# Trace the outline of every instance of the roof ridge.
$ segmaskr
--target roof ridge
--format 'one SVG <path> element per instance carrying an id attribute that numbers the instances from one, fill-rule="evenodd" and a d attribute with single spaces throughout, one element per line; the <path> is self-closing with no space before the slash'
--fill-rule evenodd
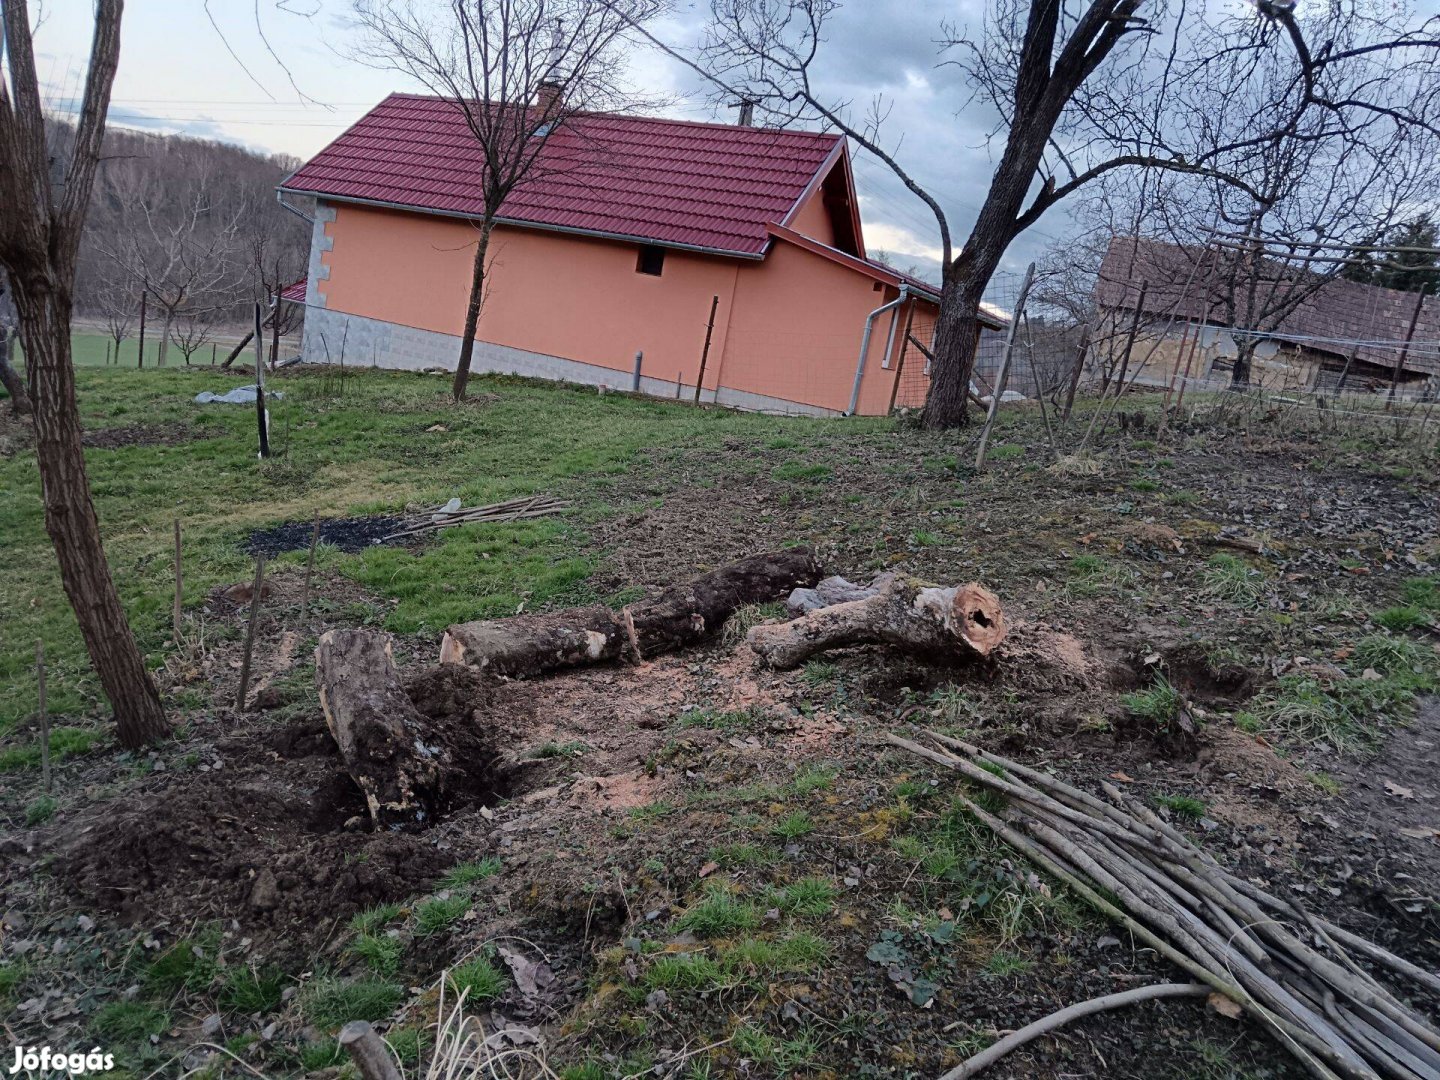
<path id="1" fill-rule="evenodd" d="M 745 126 L 717 121 L 701 121 L 645 114 L 644 113 L 598 112 L 575 112 L 572 116 L 603 119 L 632 120 L 654 123 L 729 131 L 739 133 L 747 132 L 773 134 L 788 137 L 822 138 L 838 141 L 845 137 L 837 132 L 753 126 Z M 450 103 L 453 99 L 437 95 L 398 91 L 392 91 L 372 107 L 371 111 L 388 101 L 398 98 L 409 100 Z"/>

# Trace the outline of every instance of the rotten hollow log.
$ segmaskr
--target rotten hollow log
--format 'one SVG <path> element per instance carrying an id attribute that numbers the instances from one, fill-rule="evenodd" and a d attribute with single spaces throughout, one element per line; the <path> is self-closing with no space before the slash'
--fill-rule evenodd
<path id="1" fill-rule="evenodd" d="M 515 678 L 557 669 L 626 658 L 639 660 L 695 644 L 718 632 L 730 616 L 742 606 L 781 600 L 796 589 L 814 586 L 821 576 L 821 568 L 809 549 L 800 548 L 757 555 L 723 566 L 684 585 L 668 588 L 652 599 L 637 602 L 617 612 L 602 606 L 452 625 L 441 641 L 440 663 L 462 663 L 487 674 Z"/>
<path id="2" fill-rule="evenodd" d="M 427 824 L 432 820 L 443 791 L 448 754 L 425 735 L 428 726 L 402 686 L 386 636 L 362 630 L 330 630 L 320 638 L 315 652 L 316 680 L 324 716 L 348 770 L 365 796 L 371 817 L 377 827 Z"/>
<path id="3" fill-rule="evenodd" d="M 947 656 L 986 658 L 1005 638 L 1007 631 L 1005 616 L 998 596 L 977 583 L 948 587 L 930 585 L 911 577 L 894 575 L 877 580 L 878 590 L 868 597 L 817 608 L 791 622 L 754 626 L 746 636 L 750 646 L 771 668 L 794 669 L 818 652 L 861 644 L 886 644 L 913 652 Z"/>

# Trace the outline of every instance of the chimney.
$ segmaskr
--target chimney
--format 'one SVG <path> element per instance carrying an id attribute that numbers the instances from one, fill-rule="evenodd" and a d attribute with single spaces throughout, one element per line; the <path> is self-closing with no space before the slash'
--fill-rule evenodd
<path id="1" fill-rule="evenodd" d="M 563 91 L 561 84 L 552 78 L 547 78 L 538 84 L 536 99 L 536 107 L 542 123 L 547 123 L 553 120 L 560 108 Z"/>
<path id="2" fill-rule="evenodd" d="M 542 123 L 547 123 L 554 119 L 562 104 L 563 85 L 559 77 L 559 69 L 564 56 L 563 33 L 563 20 L 556 18 L 552 27 L 549 53 L 546 63 L 545 74 L 537 86 L 536 103 Z"/>
<path id="3" fill-rule="evenodd" d="M 754 111 L 755 101 L 752 99 L 743 99 L 736 104 L 739 110 L 737 122 L 738 126 L 747 127 L 754 127 Z"/>

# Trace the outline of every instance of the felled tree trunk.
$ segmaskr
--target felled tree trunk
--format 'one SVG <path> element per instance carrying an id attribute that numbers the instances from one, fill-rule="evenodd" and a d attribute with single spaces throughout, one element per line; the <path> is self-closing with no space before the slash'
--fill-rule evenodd
<path id="1" fill-rule="evenodd" d="M 692 645 L 719 631 L 730 616 L 741 606 L 781 600 L 794 590 L 815 585 L 822 573 L 818 563 L 808 548 L 752 556 L 727 565 L 682 586 L 670 587 L 654 598 L 633 604 L 617 612 L 600 605 L 554 613 L 451 625 L 441 642 L 440 663 L 464 663 L 485 673 L 506 677 L 521 677 L 555 669 L 624 658 L 641 659 Z"/>
<path id="2" fill-rule="evenodd" d="M 895 576 L 880 580 L 873 596 L 817 608 L 791 622 L 756 626 L 747 635 L 749 645 L 769 666 L 783 670 L 797 667 L 818 652 L 859 644 L 884 643 L 914 652 L 975 658 L 985 658 L 1007 635 L 1004 612 L 996 595 L 977 583 L 948 587 L 931 586 L 911 577 Z"/>
<path id="3" fill-rule="evenodd" d="M 370 815 L 377 827 L 429 824 L 433 818 L 443 790 L 448 763 L 446 751 L 425 738 L 427 725 L 401 684 L 386 636 L 364 630 L 331 630 L 321 636 L 316 651 L 316 679 L 324 715 L 347 768 L 365 796 Z"/>

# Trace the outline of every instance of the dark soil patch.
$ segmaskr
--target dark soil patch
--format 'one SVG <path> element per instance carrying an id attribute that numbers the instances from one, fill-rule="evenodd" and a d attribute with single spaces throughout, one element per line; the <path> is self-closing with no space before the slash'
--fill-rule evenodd
<path id="1" fill-rule="evenodd" d="M 353 518 L 321 520 L 319 540 L 347 553 L 356 553 L 383 542 L 394 533 L 406 527 L 407 518 L 377 515 Z M 314 522 L 291 522 L 251 533 L 244 548 L 250 554 L 271 556 L 289 551 L 308 550 L 314 527 Z M 414 540 L 407 537 L 388 542 L 393 543 L 406 543 Z"/>
<path id="2" fill-rule="evenodd" d="M 176 423 L 153 425 L 138 424 L 85 430 L 82 437 L 85 447 L 101 449 L 119 449 L 127 447 L 169 446 L 183 444 L 205 437 L 188 424 Z"/>
<path id="3" fill-rule="evenodd" d="M 268 941 L 274 956 L 302 960 L 331 934 L 336 924 L 369 905 L 405 898 L 453 864 L 455 858 L 417 836 L 366 833 L 362 797 L 340 767 L 334 745 L 322 727 L 312 722 L 281 730 L 268 740 L 233 740 L 217 744 L 209 772 L 176 774 L 171 782 L 140 797 L 102 804 L 68 824 L 58 838 L 57 874 L 78 897 L 137 924 L 215 919 L 237 920 L 251 938 Z"/>

